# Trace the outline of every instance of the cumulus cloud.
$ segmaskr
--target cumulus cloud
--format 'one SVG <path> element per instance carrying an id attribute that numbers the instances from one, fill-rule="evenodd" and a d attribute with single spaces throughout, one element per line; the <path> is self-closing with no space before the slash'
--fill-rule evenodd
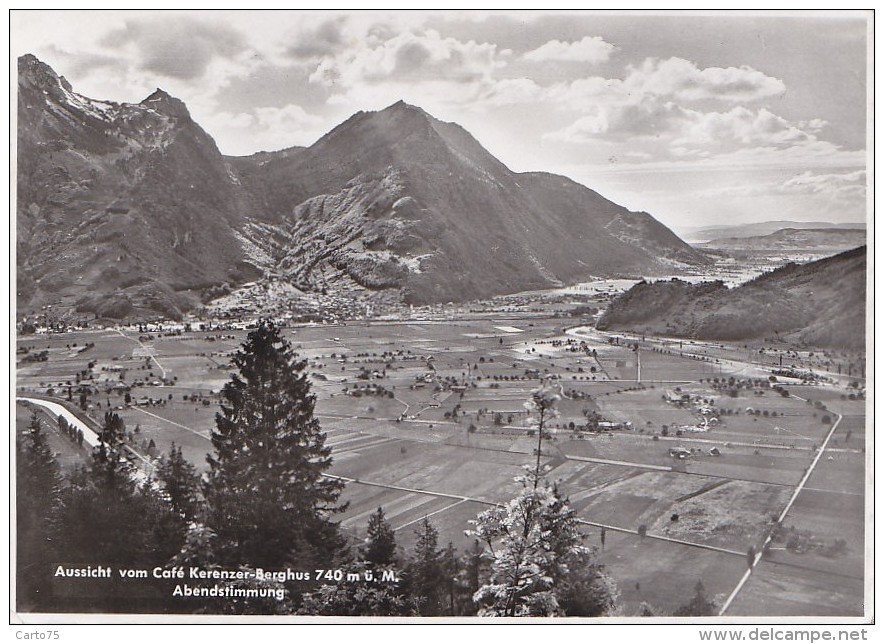
<path id="1" fill-rule="evenodd" d="M 344 42 L 343 28 L 347 20 L 346 16 L 338 16 L 323 22 L 315 28 L 302 30 L 294 36 L 294 42 L 285 50 L 289 56 L 299 59 L 306 59 L 332 55 L 341 48 Z"/>
<path id="2" fill-rule="evenodd" d="M 436 31 L 428 30 L 421 33 L 403 32 L 381 42 L 369 43 L 365 46 L 344 50 L 331 57 L 324 58 L 311 76 L 310 81 L 347 88 L 364 83 L 437 81 L 442 80 L 461 83 L 475 82 L 490 76 L 492 70 L 505 64 L 499 58 L 496 45 L 471 41 L 463 42 L 451 37 L 444 38 Z"/>
<path id="3" fill-rule="evenodd" d="M 722 68 L 718 67 L 699 68 L 695 63 L 681 58 L 674 57 L 667 59 L 648 58 L 638 66 L 629 66 L 622 86 L 627 92 L 666 97 L 681 101 L 692 101 L 712 99 L 735 102 L 747 102 L 780 95 L 786 90 L 785 84 L 780 80 L 747 66 Z"/>
<path id="4" fill-rule="evenodd" d="M 754 110 L 739 106 L 725 112 L 710 112 L 706 113 L 689 110 L 682 110 L 683 121 L 679 124 L 680 132 L 674 141 L 674 145 L 688 145 L 700 147 L 753 146 L 762 145 L 776 147 L 784 147 L 815 140 L 815 123 L 792 123 L 764 108 Z"/>
<path id="5" fill-rule="evenodd" d="M 645 138 L 669 144 L 668 154 L 675 157 L 706 156 L 712 151 L 723 152 L 741 145 L 757 145 L 782 147 L 812 140 L 825 123 L 819 120 L 792 123 L 763 108 L 751 108 L 741 105 L 723 111 L 703 111 L 695 107 L 696 102 L 716 100 L 737 103 L 747 103 L 781 94 L 786 88 L 781 81 L 749 67 L 717 67 L 701 68 L 689 61 L 679 58 L 660 59 L 648 58 L 637 66 L 627 66 L 624 78 L 589 77 L 554 84 L 545 89 L 546 98 L 565 108 L 584 113 L 570 125 L 547 134 L 545 138 L 578 143 L 603 140 L 622 141 L 627 138 Z"/>
<path id="6" fill-rule="evenodd" d="M 723 110 L 702 110 L 696 103 L 706 107 L 712 99 L 731 102 L 749 102 L 781 93 L 785 88 L 782 82 L 748 67 L 732 68 L 700 68 L 687 60 L 676 58 L 664 60 L 649 58 L 637 66 L 629 66 L 623 79 L 590 77 L 555 84 L 544 90 L 548 98 L 583 114 L 567 126 L 546 134 L 544 138 L 573 143 L 599 142 L 644 144 L 652 147 L 656 158 L 702 159 L 735 152 L 742 148 L 785 149 L 794 146 L 805 146 L 818 142 L 817 135 L 826 124 L 820 119 L 793 122 L 777 115 L 765 107 L 736 106 Z"/>
<path id="7" fill-rule="evenodd" d="M 206 71 L 209 65 L 216 57 L 231 58 L 245 49 L 246 45 L 243 35 L 232 27 L 190 16 L 165 16 L 127 20 L 122 28 L 112 30 L 101 39 L 101 44 L 116 50 L 133 46 L 138 54 L 137 67 L 172 78 L 187 80 L 199 79 Z"/>
<path id="8" fill-rule="evenodd" d="M 608 60 L 617 47 L 596 36 L 587 36 L 578 41 L 572 42 L 565 42 L 558 40 L 549 41 L 539 47 L 524 54 L 523 59 L 534 62 L 553 61 L 558 61 L 592 63 L 601 63 Z"/>

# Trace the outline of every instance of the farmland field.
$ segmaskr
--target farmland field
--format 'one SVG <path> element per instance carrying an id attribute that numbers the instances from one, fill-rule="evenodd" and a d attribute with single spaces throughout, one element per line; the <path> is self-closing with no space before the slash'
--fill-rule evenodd
<path id="1" fill-rule="evenodd" d="M 848 381 L 789 385 L 785 395 L 774 390 L 769 368 L 748 348 L 619 337 L 584 327 L 571 330 L 562 318 L 478 317 L 473 319 L 304 325 L 286 329 L 286 335 L 305 361 L 317 399 L 315 408 L 335 460 L 329 473 L 346 481 L 341 529 L 355 541 L 363 540 L 369 515 L 382 506 L 401 547 L 412 547 L 416 523 L 427 515 L 440 532 L 440 543 L 465 548 L 472 543 L 470 520 L 493 505 L 510 500 L 520 487 L 514 479 L 535 459 L 537 419 L 524 405 L 544 377 L 559 391 L 558 415 L 547 423 L 541 459 L 582 520 L 589 541 L 620 586 L 622 614 L 634 614 L 643 601 L 666 613 L 687 602 L 699 580 L 721 607 L 746 570 L 748 549 L 761 547 L 768 535 L 779 534 L 727 609 L 727 615 L 862 615 L 865 562 L 865 401 L 848 399 Z M 19 356 L 47 350 L 46 360 L 18 362 L 17 391 L 79 401 L 95 419 L 112 408 L 124 419 L 132 446 L 151 460 L 177 445 L 197 468 L 204 471 L 222 388 L 233 370 L 231 356 L 245 338 L 245 331 L 105 330 L 19 337 Z M 87 459 L 58 434 L 51 443 L 66 464 Z M 778 527 L 777 522 L 810 466 L 815 468 Z M 28 412 L 19 405 L 15 421 L 21 430 L 27 424 Z M 78 399 L 81 384 L 89 390 L 84 401 Z M 602 549 L 600 530 L 608 534 Z"/>

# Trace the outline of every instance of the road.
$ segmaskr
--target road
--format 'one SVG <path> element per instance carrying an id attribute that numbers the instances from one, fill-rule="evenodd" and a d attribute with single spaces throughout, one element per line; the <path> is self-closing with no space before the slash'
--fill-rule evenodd
<path id="1" fill-rule="evenodd" d="M 21 397 L 16 397 L 17 401 L 30 403 L 30 404 L 42 407 L 48 411 L 56 418 L 60 416 L 64 417 L 67 422 L 83 432 L 84 442 L 91 447 L 95 447 L 99 445 L 100 441 L 98 436 L 93 429 L 62 405 L 57 403 L 35 398 Z"/>
<path id="2" fill-rule="evenodd" d="M 78 417 L 61 404 L 36 398 L 16 397 L 17 402 L 26 402 L 44 408 L 55 417 L 62 416 L 70 424 L 83 432 L 83 442 L 93 448 L 100 445 L 99 435 Z M 132 476 L 139 482 L 146 481 L 155 466 L 134 450 L 130 449 L 127 452 L 141 461 L 141 468 L 134 468 Z"/>

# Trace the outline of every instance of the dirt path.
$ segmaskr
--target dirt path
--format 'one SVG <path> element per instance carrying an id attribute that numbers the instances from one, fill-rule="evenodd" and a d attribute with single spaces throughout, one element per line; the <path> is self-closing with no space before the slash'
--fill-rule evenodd
<path id="1" fill-rule="evenodd" d="M 816 456 L 808 468 L 782 512 L 778 518 L 777 523 L 781 524 L 810 477 L 823 454 L 831 438 L 844 416 L 838 413 L 838 418 L 832 426 Z M 719 615 L 724 615 L 727 610 L 744 586 L 762 558 L 766 547 L 770 544 L 773 534 L 773 530 L 771 530 L 756 555 L 752 563 L 740 580 L 719 611 Z"/>

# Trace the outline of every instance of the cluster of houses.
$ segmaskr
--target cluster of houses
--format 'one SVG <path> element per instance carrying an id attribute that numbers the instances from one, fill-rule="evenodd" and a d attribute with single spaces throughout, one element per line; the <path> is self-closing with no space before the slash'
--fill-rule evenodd
<path id="1" fill-rule="evenodd" d="M 710 431 L 711 428 L 719 423 L 719 419 L 716 415 L 716 411 L 711 402 L 699 396 L 695 396 L 676 390 L 671 390 L 667 389 L 663 396 L 664 400 L 678 407 L 691 407 L 698 417 L 698 422 L 693 425 L 685 425 L 677 428 L 683 432 L 688 432 L 693 433 Z"/>
<path id="2" fill-rule="evenodd" d="M 682 446 L 677 446 L 669 449 L 669 456 L 681 460 L 689 458 L 696 455 L 705 454 L 700 448 L 689 448 Z M 721 453 L 718 447 L 712 447 L 704 452 L 711 456 L 720 456 Z"/>

